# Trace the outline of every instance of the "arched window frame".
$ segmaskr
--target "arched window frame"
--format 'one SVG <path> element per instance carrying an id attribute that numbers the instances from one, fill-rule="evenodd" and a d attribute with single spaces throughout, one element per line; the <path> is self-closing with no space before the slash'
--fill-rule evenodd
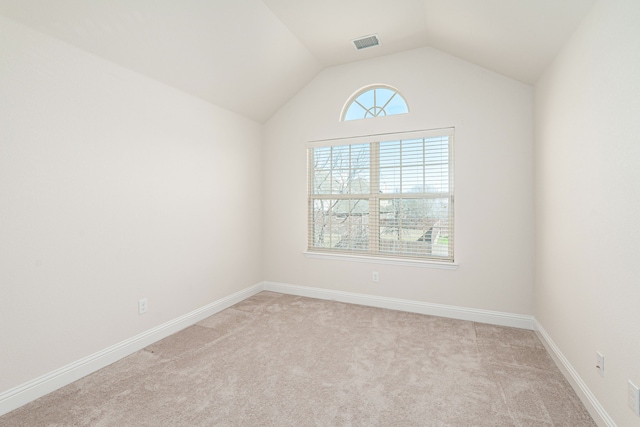
<path id="1" fill-rule="evenodd" d="M 400 92 L 398 89 L 390 85 L 384 84 L 371 84 L 373 85 L 368 85 L 360 89 L 350 96 L 343 107 L 340 116 L 340 121 L 344 122 L 348 111 L 355 102 L 365 110 L 365 116 L 360 119 L 351 119 L 354 120 L 359 120 L 368 118 L 381 117 L 380 113 L 367 117 L 366 112 L 374 108 L 378 108 L 385 113 L 381 116 L 405 114 L 409 112 L 409 107 L 405 97 Z M 379 89 L 386 89 L 394 92 L 394 95 L 391 96 L 384 105 L 377 105 L 375 98 L 375 91 L 374 94 L 374 105 L 369 108 L 359 103 L 357 100 L 361 95 L 367 92 L 376 90 Z M 399 97 L 403 102 L 406 107 L 406 112 L 400 113 L 388 114 L 384 109 L 394 97 Z"/>

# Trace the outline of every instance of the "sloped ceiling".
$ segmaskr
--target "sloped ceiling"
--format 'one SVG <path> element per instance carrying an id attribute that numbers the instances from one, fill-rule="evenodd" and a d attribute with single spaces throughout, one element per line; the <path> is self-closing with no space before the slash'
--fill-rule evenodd
<path id="1" fill-rule="evenodd" d="M 0 0 L 0 13 L 32 28 L 164 83 L 260 122 L 264 122 L 323 68 L 425 46 L 431 46 L 524 83 L 533 84 L 576 28 L 596 0 L 351 0 Z M 362 51 L 355 51 L 351 39 L 377 33 L 383 45 Z"/>

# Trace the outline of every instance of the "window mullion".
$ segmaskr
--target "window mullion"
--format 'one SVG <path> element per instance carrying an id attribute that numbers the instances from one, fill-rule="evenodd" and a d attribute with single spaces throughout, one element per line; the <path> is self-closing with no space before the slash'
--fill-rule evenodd
<path id="1" fill-rule="evenodd" d="M 426 158 L 426 143 L 424 137 L 422 140 L 422 192 L 427 192 L 427 177 Z"/>
<path id="2" fill-rule="evenodd" d="M 369 210 L 369 248 L 370 252 L 375 254 L 379 253 L 380 233 L 379 217 L 380 207 L 379 205 L 380 201 L 380 163 L 379 142 L 372 142 L 370 148 L 370 195 L 369 199 L 370 203 Z"/>
<path id="3" fill-rule="evenodd" d="M 334 182 L 333 181 L 334 159 L 334 147 L 331 147 L 329 161 L 330 161 L 329 186 L 329 192 L 332 196 L 334 194 L 333 187 Z M 327 222 L 328 220 L 329 238 L 329 248 L 333 248 L 333 239 L 332 222 L 333 224 L 332 218 L 333 208 L 329 201 L 329 207 L 327 210 L 328 217 Z"/>
<path id="4" fill-rule="evenodd" d="M 400 252 L 402 252 L 402 239 L 403 235 L 402 212 L 402 198 L 404 194 L 403 187 L 403 144 L 400 140 L 399 151 L 399 181 L 400 185 L 399 192 L 397 217 L 396 219 L 397 221 L 396 225 L 398 229 L 398 244 L 400 248 Z"/>

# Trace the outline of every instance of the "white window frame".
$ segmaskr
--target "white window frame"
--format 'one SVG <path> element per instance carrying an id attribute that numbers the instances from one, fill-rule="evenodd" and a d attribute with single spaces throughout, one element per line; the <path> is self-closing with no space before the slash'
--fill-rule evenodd
<path id="1" fill-rule="evenodd" d="M 455 269 L 458 265 L 455 261 L 454 243 L 455 235 L 454 217 L 455 207 L 454 182 L 454 128 L 435 129 L 360 136 L 327 140 L 312 141 L 307 143 L 308 157 L 308 234 L 307 249 L 304 253 L 308 258 L 337 259 L 356 262 L 372 262 L 399 265 L 421 266 L 434 268 Z M 341 146 L 370 143 L 374 147 L 381 142 L 438 137 L 447 136 L 449 141 L 448 152 L 448 181 L 449 185 L 447 195 L 449 204 L 448 221 L 449 242 L 448 247 L 449 253 L 447 257 L 426 256 L 380 252 L 378 247 L 380 228 L 379 217 L 379 203 L 381 199 L 408 198 L 428 199 L 433 198 L 442 198 L 442 193 L 435 194 L 423 193 L 412 194 L 408 193 L 399 194 L 395 193 L 378 194 L 379 182 L 379 161 L 375 147 L 371 151 L 370 178 L 372 190 L 367 194 L 339 195 L 322 195 L 314 194 L 314 172 L 313 149 L 318 147 Z M 353 199 L 364 198 L 369 199 L 369 247 L 366 251 L 348 250 L 314 247 L 314 232 L 313 227 L 314 201 L 323 198 L 336 198 Z"/>

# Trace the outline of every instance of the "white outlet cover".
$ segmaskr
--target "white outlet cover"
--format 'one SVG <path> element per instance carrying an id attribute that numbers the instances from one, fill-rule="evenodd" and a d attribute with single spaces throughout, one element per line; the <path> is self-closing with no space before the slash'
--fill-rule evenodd
<path id="1" fill-rule="evenodd" d="M 138 307 L 139 315 L 146 313 L 148 309 L 148 302 L 147 298 L 143 298 L 138 301 Z"/>

